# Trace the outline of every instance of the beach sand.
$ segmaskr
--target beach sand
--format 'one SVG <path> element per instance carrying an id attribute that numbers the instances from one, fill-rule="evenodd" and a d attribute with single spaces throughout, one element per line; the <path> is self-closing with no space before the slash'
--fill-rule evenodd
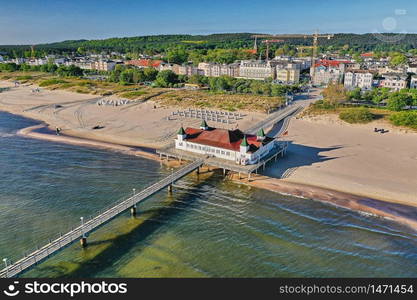
<path id="1" fill-rule="evenodd" d="M 142 103 L 134 102 L 130 104 L 120 106 L 96 105 L 101 96 L 81 94 L 57 90 L 52 91 L 41 88 L 41 92 L 37 93 L 32 92 L 36 85 L 15 87 L 6 92 L 0 93 L 0 109 L 12 113 L 43 121 L 53 129 L 60 127 L 65 135 L 80 137 L 117 144 L 155 148 L 160 148 L 172 142 L 180 126 L 188 127 L 199 127 L 201 120 L 188 118 L 173 118 L 166 120 L 171 113 L 177 111 L 177 107 L 163 107 L 151 100 Z M 258 122 L 265 118 L 265 114 L 257 113 L 241 112 L 246 116 L 238 122 L 238 127 L 243 130 L 251 126 L 252 122 Z M 214 123 L 213 126 L 231 129 L 236 128 L 237 124 L 226 124 Z M 12 86 L 12 82 L 0 81 L 0 87 Z M 99 129 L 92 128 L 98 125 L 105 128 Z"/>
<path id="2" fill-rule="evenodd" d="M 386 123 L 374 122 L 367 125 L 349 125 L 324 117 L 300 119 L 293 118 L 289 125 L 288 135 L 284 138 L 291 144 L 285 157 L 270 165 L 263 176 L 255 176 L 251 182 L 240 181 L 249 185 L 274 191 L 328 202 L 348 208 L 390 218 L 417 229 L 417 145 L 417 134 L 403 130 L 390 128 Z M 199 126 L 200 120 L 185 119 L 170 121 L 166 119 L 176 108 L 153 107 L 158 104 L 151 101 L 139 104 L 115 107 L 97 106 L 97 96 L 79 94 L 62 91 L 53 91 L 43 90 L 39 93 L 31 93 L 32 86 L 22 86 L 0 94 L 0 109 L 9 112 L 44 121 L 52 128 L 61 127 L 64 135 L 58 136 L 36 132 L 42 125 L 20 130 L 19 134 L 36 138 L 82 145 L 106 148 L 152 159 L 159 159 L 152 151 L 142 151 L 134 146 L 143 146 L 151 148 L 159 148 L 171 142 L 180 126 Z M 243 130 L 266 116 L 254 112 L 248 115 L 239 124 L 239 128 Z M 391 131 L 385 134 L 374 133 L 372 128 L 381 126 Z M 97 131 L 91 128 L 97 125 L 106 127 Z M 0 82 L 0 86 L 11 86 L 10 82 Z M 63 107 L 56 107 L 57 103 Z"/>
<path id="3" fill-rule="evenodd" d="M 373 132 L 374 127 L 380 127 L 389 128 L 381 123 L 375 123 L 353 126 L 337 123 L 316 122 L 311 120 L 293 119 L 289 125 L 288 134 L 285 139 L 291 142 L 285 158 L 268 168 L 265 174 L 271 177 L 286 177 L 284 181 L 306 184 L 358 195 L 417 206 L 417 133 L 391 132 L 383 134 Z"/>

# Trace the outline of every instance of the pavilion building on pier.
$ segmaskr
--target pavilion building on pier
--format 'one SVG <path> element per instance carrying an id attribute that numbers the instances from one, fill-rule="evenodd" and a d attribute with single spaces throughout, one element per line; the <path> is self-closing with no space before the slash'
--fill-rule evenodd
<path id="1" fill-rule="evenodd" d="M 265 135 L 264 130 L 260 129 L 256 135 L 246 134 L 238 129 L 231 130 L 209 127 L 204 119 L 199 128 L 180 128 L 177 133 L 177 137 L 175 140 L 175 149 L 213 156 L 219 158 L 233 161 L 237 164 L 246 165 L 258 163 L 261 159 L 273 150 L 276 145 L 275 139 Z"/>

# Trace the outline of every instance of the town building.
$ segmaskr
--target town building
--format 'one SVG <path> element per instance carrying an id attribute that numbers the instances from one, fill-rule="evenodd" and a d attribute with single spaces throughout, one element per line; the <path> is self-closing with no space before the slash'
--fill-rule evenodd
<path id="1" fill-rule="evenodd" d="M 383 79 L 381 81 L 381 87 L 385 87 L 395 91 L 398 91 L 402 89 L 407 88 L 408 84 L 407 79 L 407 74 L 399 73 L 385 73 L 387 74 L 382 74 Z"/>
<path id="2" fill-rule="evenodd" d="M 48 63 L 48 60 L 45 58 L 34 58 L 36 59 L 31 59 L 26 62 L 28 65 L 33 66 L 40 66 Z"/>
<path id="3" fill-rule="evenodd" d="M 411 76 L 410 84 L 410 88 L 413 89 L 417 89 L 417 75 L 412 75 L 414 76 Z"/>
<path id="4" fill-rule="evenodd" d="M 407 73 L 410 73 L 417 74 L 417 64 L 416 64 L 412 63 L 414 64 L 409 64 L 407 67 Z"/>
<path id="5" fill-rule="evenodd" d="M 373 79 L 374 75 L 373 72 L 366 70 L 349 70 L 349 71 L 345 73 L 344 80 L 344 84 L 345 88 L 350 89 L 360 88 L 363 90 L 368 90 L 372 89 L 373 85 Z"/>
<path id="6" fill-rule="evenodd" d="M 279 68 L 277 65 L 276 76 L 276 81 L 280 83 L 287 84 L 298 84 L 300 80 L 300 69 L 296 68 Z"/>
<path id="7" fill-rule="evenodd" d="M 204 119 L 201 124 L 200 128 L 186 128 L 185 130 L 181 127 L 177 133 L 177 137 L 175 140 L 175 148 L 180 150 L 192 152 L 205 155 L 208 155 L 227 160 L 233 161 L 237 164 L 245 165 L 257 163 L 275 148 L 275 139 L 266 136 L 262 128 L 256 135 L 245 134 L 238 129 L 232 130 L 222 129 L 209 127 Z"/>
<path id="8" fill-rule="evenodd" d="M 239 77 L 249 79 L 263 80 L 269 78 L 275 79 L 276 72 L 276 68 L 277 63 L 273 63 L 272 61 L 241 61 L 240 66 L 239 73 Z"/>
<path id="9" fill-rule="evenodd" d="M 9 61 L 18 65 L 26 63 L 27 60 L 24 58 L 14 58 Z"/>
<path id="10" fill-rule="evenodd" d="M 145 68 L 150 67 L 158 69 L 163 62 L 162 60 L 141 59 L 136 59 L 138 60 L 128 60 L 124 62 L 127 65 L 131 65 L 135 66 L 139 68 Z"/>
<path id="11" fill-rule="evenodd" d="M 240 72 L 239 69 L 240 65 L 237 63 L 230 64 L 226 64 L 210 63 L 203 62 L 198 64 L 198 70 L 200 70 L 201 74 L 210 77 L 217 77 L 225 75 L 233 77 L 239 77 Z"/>
<path id="12" fill-rule="evenodd" d="M 312 80 L 313 85 L 327 85 L 330 83 L 341 83 L 346 69 L 346 64 L 350 64 L 350 61 L 332 60 L 321 60 L 314 65 L 314 77 L 313 74 L 313 68 L 310 68 L 310 73 Z"/>
<path id="13" fill-rule="evenodd" d="M 202 70 L 199 70 L 199 68 L 189 64 L 179 65 L 177 72 L 175 72 L 179 75 L 186 75 L 188 76 L 200 74 L 198 75 L 204 75 Z"/>
<path id="14" fill-rule="evenodd" d="M 100 61 L 96 61 L 91 64 L 91 68 L 94 70 L 105 71 L 112 71 L 115 67 L 117 63 L 115 61 L 105 60 L 98 60 Z"/>
<path id="15" fill-rule="evenodd" d="M 157 69 L 160 71 L 168 70 L 172 71 L 177 74 L 179 73 L 179 67 L 181 67 L 177 64 L 169 63 L 163 63 L 165 62 L 161 63 Z"/>

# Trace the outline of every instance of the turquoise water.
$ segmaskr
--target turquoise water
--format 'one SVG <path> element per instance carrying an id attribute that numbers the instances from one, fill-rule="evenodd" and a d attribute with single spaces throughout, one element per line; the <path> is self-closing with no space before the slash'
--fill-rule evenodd
<path id="1" fill-rule="evenodd" d="M 315 201 L 289 197 L 227 181 L 219 174 L 210 174 L 190 175 L 179 181 L 172 196 L 162 191 L 139 206 L 137 219 L 124 214 L 99 229 L 88 237 L 89 247 L 83 249 L 77 244 L 70 246 L 29 271 L 24 276 L 58 277 L 267 277 L 288 276 L 313 277 L 359 276 L 363 277 L 404 276 L 417 277 L 417 234 L 405 227 L 384 219 L 361 214 Z M 0 256 L 15 260 L 21 257 L 23 253 L 78 224 L 81 216 L 87 217 L 115 201 L 128 196 L 133 188 L 140 189 L 160 179 L 170 171 L 157 162 L 98 149 L 78 147 L 19 137 L 15 134 L 18 129 L 32 125 L 37 122 L 0 112 Z"/>

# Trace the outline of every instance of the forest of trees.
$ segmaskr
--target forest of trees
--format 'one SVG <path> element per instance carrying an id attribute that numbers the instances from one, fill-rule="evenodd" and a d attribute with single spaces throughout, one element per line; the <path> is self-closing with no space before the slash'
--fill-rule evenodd
<path id="1" fill-rule="evenodd" d="M 211 49 L 252 49 L 254 42 L 252 37 L 253 33 L 231 33 L 227 34 L 195 35 L 162 35 L 116 38 L 111 38 L 99 40 L 74 40 L 45 44 L 36 45 L 36 55 L 42 55 L 46 53 L 72 53 L 77 51 L 81 54 L 87 51 L 91 52 L 114 51 L 126 53 L 140 53 L 153 54 L 164 53 L 173 48 L 180 47 L 187 50 L 205 50 L 206 52 Z M 321 51 L 326 50 L 339 50 L 347 52 L 352 51 L 360 52 L 367 51 L 408 51 L 417 47 L 417 34 L 405 34 L 399 42 L 395 43 L 387 43 L 378 38 L 373 34 L 335 34 L 332 39 L 320 39 L 319 43 Z M 30 53 L 30 45 L 0 45 L 0 53 L 6 54 L 12 56 L 24 56 Z M 312 44 L 312 39 L 296 38 L 289 38 L 282 44 L 275 44 L 271 45 L 271 54 L 285 45 L 289 46 L 293 45 L 308 46 Z M 260 42 L 258 45 L 261 50 L 265 50 Z"/>

